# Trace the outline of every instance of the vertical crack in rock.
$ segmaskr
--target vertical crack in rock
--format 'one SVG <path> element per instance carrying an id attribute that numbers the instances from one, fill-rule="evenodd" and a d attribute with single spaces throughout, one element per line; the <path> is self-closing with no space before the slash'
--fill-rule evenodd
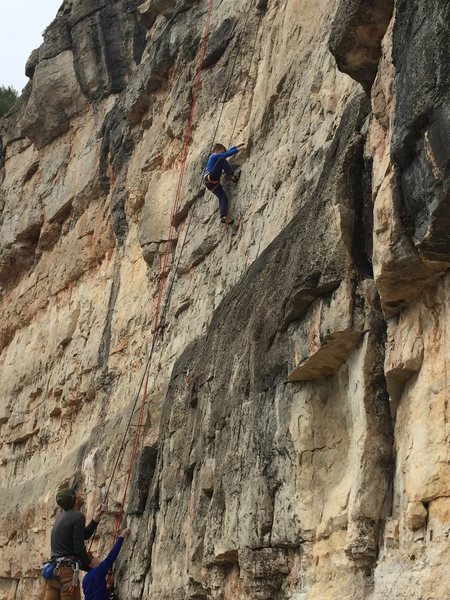
<path id="1" fill-rule="evenodd" d="M 145 509 L 150 488 L 153 476 L 155 471 L 157 459 L 157 449 L 150 447 L 144 447 L 137 458 L 131 480 L 131 492 L 127 508 L 127 515 L 142 515 Z"/>
<path id="2" fill-rule="evenodd" d="M 363 156 L 365 139 L 362 135 L 355 147 L 355 153 L 351 158 L 354 176 L 351 195 L 354 200 L 353 207 L 355 215 L 353 239 L 352 244 L 352 253 L 356 264 L 362 278 L 366 277 L 371 278 L 373 275 L 371 263 L 372 257 L 371 233 L 373 228 L 372 206 L 371 197 L 371 165 L 366 163 Z"/>
<path id="3" fill-rule="evenodd" d="M 113 272 L 107 311 L 105 323 L 99 346 L 98 355 L 98 366 L 106 373 L 108 369 L 108 361 L 110 353 L 111 339 L 111 331 L 113 318 L 120 289 L 121 279 L 121 268 L 120 253 L 118 253 L 115 260 Z"/>
<path id="4" fill-rule="evenodd" d="M 125 205 L 127 194 L 125 180 L 125 175 L 122 171 L 118 179 L 115 183 L 111 196 L 111 218 L 112 228 L 119 246 L 123 245 L 128 231 L 128 223 L 127 216 L 125 212 Z"/>
<path id="5" fill-rule="evenodd" d="M 380 311 L 376 306 L 370 331 L 367 335 L 363 372 L 364 377 L 363 404 L 363 422 L 359 423 L 360 430 L 364 431 L 364 440 L 358 443 L 358 462 L 360 466 L 355 479 L 355 485 L 350 497 L 350 520 L 345 551 L 359 565 L 375 563 L 378 557 L 379 527 L 382 519 L 390 515 L 393 470 L 393 442 L 391 416 L 384 372 L 385 324 Z M 359 411 L 356 407 L 354 421 L 357 425 Z"/>

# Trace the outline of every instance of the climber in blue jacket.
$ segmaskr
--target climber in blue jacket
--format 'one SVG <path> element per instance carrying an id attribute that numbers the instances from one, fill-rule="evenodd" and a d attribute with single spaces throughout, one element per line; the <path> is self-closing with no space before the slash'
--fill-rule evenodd
<path id="1" fill-rule="evenodd" d="M 213 148 L 213 152 L 209 157 L 204 174 L 204 181 L 205 187 L 215 195 L 219 201 L 220 219 L 222 223 L 232 224 L 234 221 L 228 217 L 228 198 L 221 184 L 221 176 L 224 171 L 230 180 L 236 183 L 238 180 L 238 176 L 233 174 L 233 169 L 228 163 L 227 159 L 245 148 L 245 144 L 240 144 L 236 146 L 232 147 L 228 150 L 222 144 L 216 143 Z"/>
<path id="2" fill-rule="evenodd" d="M 93 557 L 90 563 L 88 571 L 83 580 L 82 584 L 85 600 L 108 600 L 108 592 L 106 578 L 108 573 L 111 569 L 120 551 L 124 540 L 129 534 L 129 529 L 124 529 L 120 534 L 116 542 L 106 558 L 100 562 L 98 558 Z"/>

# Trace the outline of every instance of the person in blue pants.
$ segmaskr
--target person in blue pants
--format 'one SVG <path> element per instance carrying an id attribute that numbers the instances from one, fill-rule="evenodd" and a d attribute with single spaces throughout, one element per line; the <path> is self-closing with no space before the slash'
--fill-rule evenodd
<path id="1" fill-rule="evenodd" d="M 233 174 L 233 169 L 228 163 L 227 159 L 245 148 L 245 144 L 240 144 L 227 150 L 223 145 L 218 143 L 214 145 L 212 154 L 209 157 L 204 174 L 204 181 L 205 187 L 215 195 L 219 201 L 220 219 L 222 223 L 232 224 L 234 221 L 228 217 L 228 210 L 229 202 L 226 193 L 221 184 L 221 178 L 223 171 L 232 181 L 237 182 L 238 177 Z"/>
<path id="2" fill-rule="evenodd" d="M 106 578 L 114 563 L 120 551 L 124 540 L 129 534 L 129 529 L 123 529 L 113 547 L 106 558 L 100 562 L 98 558 L 93 557 L 89 566 L 89 570 L 83 580 L 82 584 L 85 600 L 108 600 L 109 596 L 108 593 Z"/>

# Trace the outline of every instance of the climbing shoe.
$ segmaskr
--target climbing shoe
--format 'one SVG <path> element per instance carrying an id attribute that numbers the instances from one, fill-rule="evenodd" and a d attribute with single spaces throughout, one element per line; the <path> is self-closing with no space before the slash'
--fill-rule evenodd
<path id="1" fill-rule="evenodd" d="M 233 182 L 233 183 L 237 183 L 239 181 L 241 173 L 240 172 L 236 172 L 229 176 L 229 180 Z"/>
<path id="2" fill-rule="evenodd" d="M 221 217 L 221 223 L 229 225 L 232 225 L 234 223 L 234 219 L 233 219 L 226 217 Z"/>

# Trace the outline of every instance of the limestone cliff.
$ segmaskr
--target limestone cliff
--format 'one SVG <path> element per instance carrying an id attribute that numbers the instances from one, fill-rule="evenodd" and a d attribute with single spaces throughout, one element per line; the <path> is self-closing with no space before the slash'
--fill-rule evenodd
<path id="1" fill-rule="evenodd" d="M 153 358 L 140 455 L 135 466 L 126 510 L 132 533 L 118 562 L 117 585 L 121 600 L 301 600 L 368 599 L 444 600 L 450 586 L 450 506 L 448 368 L 449 351 L 450 181 L 450 5 L 442 0 L 247 0 L 216 1 L 179 210 L 175 217 L 179 240 L 173 249 L 173 291 Z M 17 600 L 39 596 L 38 566 L 48 553 L 56 487 L 76 478 L 86 491 L 88 514 L 106 491 L 148 356 L 162 255 L 167 236 L 208 3 L 197 0 L 65 0 L 25 67 L 30 80 L 18 104 L 1 122 L 0 153 L 0 445 L 0 600 Z M 219 222 L 215 197 L 198 192 L 203 167 L 219 116 L 218 141 L 247 141 L 247 151 L 234 162 L 242 169 L 239 184 L 230 188 L 233 215 L 242 217 L 237 233 Z M 128 442 L 110 491 L 110 514 L 103 521 L 93 547 L 102 554 L 112 542 L 115 512 L 119 512 L 131 447 Z"/>

